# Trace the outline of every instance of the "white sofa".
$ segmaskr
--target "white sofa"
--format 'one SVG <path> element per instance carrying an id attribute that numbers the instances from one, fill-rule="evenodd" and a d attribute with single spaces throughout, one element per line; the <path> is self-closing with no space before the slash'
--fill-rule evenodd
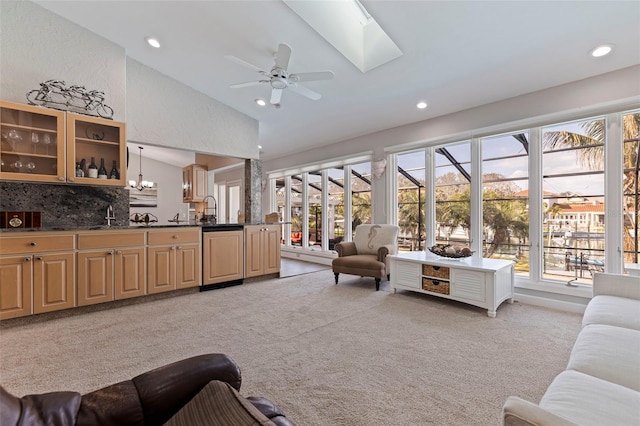
<path id="1" fill-rule="evenodd" d="M 587 306 L 583 317 L 582 328 L 572 349 L 566 370 L 556 376 L 537 405 L 514 396 L 509 397 L 503 407 L 503 425 L 511 426 L 530 425 L 609 425 L 622 426 L 627 425 L 640 426 L 640 277 L 600 273 L 595 273 L 593 285 L 593 297 Z"/>

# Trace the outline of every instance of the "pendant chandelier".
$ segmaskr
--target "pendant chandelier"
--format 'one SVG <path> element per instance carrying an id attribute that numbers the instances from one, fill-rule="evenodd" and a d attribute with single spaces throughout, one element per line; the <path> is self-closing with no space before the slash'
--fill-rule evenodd
<path id="1" fill-rule="evenodd" d="M 143 147 L 139 146 L 139 158 L 140 162 L 139 169 L 139 173 L 137 182 L 132 180 L 129 181 L 130 188 L 131 187 L 141 191 L 148 188 L 153 188 L 154 183 L 149 181 L 143 180 L 142 169 L 142 153 Z"/>

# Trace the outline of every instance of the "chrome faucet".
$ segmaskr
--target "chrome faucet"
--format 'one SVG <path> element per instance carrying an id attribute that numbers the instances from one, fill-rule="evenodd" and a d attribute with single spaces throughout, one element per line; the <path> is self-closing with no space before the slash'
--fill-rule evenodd
<path id="1" fill-rule="evenodd" d="M 207 195 L 203 200 L 204 201 L 201 202 L 206 203 L 208 199 L 212 199 L 214 204 L 213 208 L 209 207 L 208 207 L 203 211 L 203 215 L 201 221 L 206 222 L 204 221 L 208 221 L 212 223 L 217 223 L 217 202 L 215 198 L 211 195 Z M 213 215 L 207 215 L 206 210 L 210 210 L 213 209 Z M 212 216 L 212 219 L 209 219 L 210 216 Z"/>
<path id="2" fill-rule="evenodd" d="M 107 226 L 111 226 L 111 220 L 115 220 L 116 219 L 114 214 L 113 207 L 112 205 L 109 205 L 106 210 L 106 215 L 105 219 L 107 220 Z"/>

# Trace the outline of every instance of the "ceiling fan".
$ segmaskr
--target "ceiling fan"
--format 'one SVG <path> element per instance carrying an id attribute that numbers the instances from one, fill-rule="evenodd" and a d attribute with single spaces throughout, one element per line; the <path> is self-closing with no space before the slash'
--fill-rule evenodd
<path id="1" fill-rule="evenodd" d="M 275 56 L 275 64 L 270 71 L 265 71 L 258 67 L 234 56 L 227 56 L 228 59 L 240 65 L 253 70 L 261 74 L 264 78 L 257 81 L 235 84 L 229 86 L 232 88 L 240 88 L 269 83 L 272 89 L 271 94 L 270 103 L 274 105 L 279 106 L 283 90 L 288 88 L 293 91 L 312 100 L 319 100 L 321 95 L 297 83 L 304 81 L 330 80 L 334 78 L 335 74 L 331 71 L 312 72 L 302 73 L 288 73 L 287 69 L 291 53 L 291 48 L 286 44 L 279 44 L 278 50 Z"/>

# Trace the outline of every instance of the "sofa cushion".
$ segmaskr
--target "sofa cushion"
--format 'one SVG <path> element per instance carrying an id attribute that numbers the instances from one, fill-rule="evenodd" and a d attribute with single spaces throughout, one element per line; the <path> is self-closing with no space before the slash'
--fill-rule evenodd
<path id="1" fill-rule="evenodd" d="M 214 380 L 210 382 L 190 401 L 167 422 L 165 426 L 227 426 L 231 425 L 244 426 L 257 426 L 266 425 L 275 426 L 272 422 L 232 387 L 226 383 Z"/>
<path id="2" fill-rule="evenodd" d="M 636 391 L 640 391 L 640 331 L 607 325 L 592 324 L 583 328 L 579 334 L 572 350 L 567 369 L 571 369 L 611 382 L 630 388 Z"/>
<path id="3" fill-rule="evenodd" d="M 640 330 L 640 300 L 606 295 L 601 295 L 593 298 L 586 307 L 582 323 L 583 327 L 590 324 L 603 324 Z"/>
<path id="4" fill-rule="evenodd" d="M 623 386 L 613 383 L 573 370 L 568 370 L 559 374 L 550 385 L 540 402 L 540 407 L 574 423 L 585 426 L 590 425 L 614 425 L 618 426 L 631 425 L 637 426 L 640 418 L 640 393 Z"/>
<path id="5" fill-rule="evenodd" d="M 372 254 L 377 255 L 378 249 L 379 247 L 390 244 L 396 244 L 398 232 L 398 227 L 394 225 L 382 225 L 362 224 L 357 226 L 353 240 L 356 246 L 358 254 Z"/>
<path id="6" fill-rule="evenodd" d="M 386 274 L 386 264 L 377 260 L 377 256 L 368 254 L 359 254 L 344 257 L 340 257 L 332 259 L 332 268 L 334 272 L 356 275 L 367 276 L 374 276 L 378 278 L 383 278 Z"/>

